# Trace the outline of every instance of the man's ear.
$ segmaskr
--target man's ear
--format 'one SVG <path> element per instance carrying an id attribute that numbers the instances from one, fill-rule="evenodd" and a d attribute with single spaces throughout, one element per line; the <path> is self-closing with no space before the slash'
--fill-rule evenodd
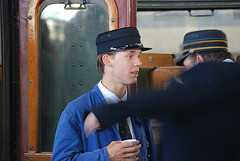
<path id="1" fill-rule="evenodd" d="M 112 66 L 112 65 L 109 59 L 110 59 L 110 56 L 108 54 L 104 54 L 102 57 L 102 59 L 103 63 L 107 66 Z"/>
<path id="2" fill-rule="evenodd" d="M 205 61 L 202 55 L 197 55 L 196 58 L 196 64 L 198 64 L 204 62 L 205 62 Z"/>

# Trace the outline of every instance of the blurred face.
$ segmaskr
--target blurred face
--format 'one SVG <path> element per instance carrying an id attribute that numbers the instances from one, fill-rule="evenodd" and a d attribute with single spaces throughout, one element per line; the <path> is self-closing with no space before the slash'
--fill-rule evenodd
<path id="1" fill-rule="evenodd" d="M 194 56 L 192 55 L 187 56 L 187 59 L 186 57 L 184 61 L 183 64 L 186 68 L 188 70 L 200 63 L 205 62 L 205 61 L 202 55 L 198 54 Z"/>
<path id="2" fill-rule="evenodd" d="M 111 72 L 111 79 L 116 83 L 120 83 L 126 85 L 132 84 L 137 82 L 138 72 L 139 74 L 139 68 L 142 64 L 142 63 L 139 58 L 141 54 L 142 51 L 139 49 L 133 49 L 129 50 L 117 51 L 115 55 L 110 57 L 110 60 L 109 58 L 112 67 Z"/>
<path id="3" fill-rule="evenodd" d="M 183 64 L 186 68 L 186 70 L 188 70 L 195 66 L 195 62 L 193 62 L 193 60 L 189 57 L 191 56 L 187 56 L 184 61 Z"/>

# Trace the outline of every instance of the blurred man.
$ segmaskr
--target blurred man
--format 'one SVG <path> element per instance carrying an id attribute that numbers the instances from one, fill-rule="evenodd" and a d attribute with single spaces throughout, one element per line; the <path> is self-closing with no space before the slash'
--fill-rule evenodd
<path id="1" fill-rule="evenodd" d="M 198 64 L 203 62 L 214 61 L 234 62 L 234 58 L 230 52 L 228 52 L 228 47 L 226 35 L 222 31 L 218 30 L 198 30 L 200 31 L 195 31 L 185 34 L 183 44 L 183 49 L 182 53 L 183 53 L 182 57 L 178 59 L 176 64 L 180 66 L 184 65 L 187 69 L 189 69 Z"/>

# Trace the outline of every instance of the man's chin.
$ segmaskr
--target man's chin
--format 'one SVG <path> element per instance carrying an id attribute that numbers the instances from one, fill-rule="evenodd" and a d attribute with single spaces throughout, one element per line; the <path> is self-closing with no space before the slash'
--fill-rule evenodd
<path id="1" fill-rule="evenodd" d="M 137 83 L 137 79 L 135 80 L 130 82 L 129 85 L 132 85 Z"/>

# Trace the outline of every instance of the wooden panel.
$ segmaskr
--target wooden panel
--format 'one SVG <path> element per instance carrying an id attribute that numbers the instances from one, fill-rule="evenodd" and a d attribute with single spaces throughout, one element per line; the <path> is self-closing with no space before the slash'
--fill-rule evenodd
<path id="1" fill-rule="evenodd" d="M 151 76 L 151 86 L 153 91 L 161 89 L 166 89 L 168 86 L 171 80 L 173 79 L 179 74 L 184 71 L 185 71 L 185 67 L 173 66 L 170 66 L 166 67 L 162 67 L 156 68 L 156 69 L 152 71 Z"/>
<path id="2" fill-rule="evenodd" d="M 118 29 L 119 27 L 118 12 L 118 10 L 115 0 L 104 0 L 108 7 L 109 17 L 109 30 L 111 30 Z"/>
<path id="3" fill-rule="evenodd" d="M 39 102 L 38 104 L 39 98 L 39 76 L 38 55 L 38 10 L 41 0 L 31 0 L 28 7 L 28 19 L 27 23 L 28 31 L 28 151 L 30 151 L 34 152 L 38 151 L 38 146 L 39 116 Z"/>
<path id="4" fill-rule="evenodd" d="M 0 83 L 2 83 L 2 65 L 0 63 Z"/>
<path id="5" fill-rule="evenodd" d="M 236 57 L 236 62 L 240 62 L 240 55 Z"/>
<path id="6" fill-rule="evenodd" d="M 52 156 L 52 153 L 25 153 L 24 156 L 30 161 L 50 161 Z"/>
<path id="7" fill-rule="evenodd" d="M 175 55 L 173 54 L 165 54 L 149 53 L 142 53 L 140 59 L 142 61 L 142 65 L 141 68 L 153 68 L 157 66 L 174 66 L 175 64 Z"/>

